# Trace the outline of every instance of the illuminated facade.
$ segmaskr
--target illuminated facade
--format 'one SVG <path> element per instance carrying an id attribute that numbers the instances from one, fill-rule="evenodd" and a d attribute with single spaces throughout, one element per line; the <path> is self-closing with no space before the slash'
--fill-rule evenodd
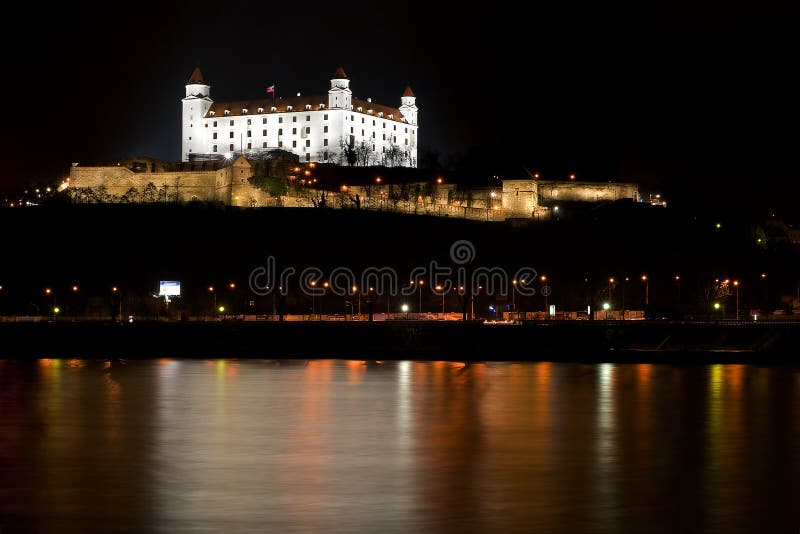
<path id="1" fill-rule="evenodd" d="M 395 108 L 353 98 L 346 73 L 340 66 L 332 76 L 327 96 L 271 97 L 231 102 L 214 102 L 210 95 L 210 88 L 197 67 L 186 84 L 186 95 L 182 102 L 182 161 L 198 158 L 231 154 L 249 155 L 263 150 L 284 149 L 296 154 L 302 162 L 356 163 L 360 164 L 417 167 L 418 126 L 418 109 L 415 103 L 416 97 L 409 86 L 401 95 L 401 107 Z"/>

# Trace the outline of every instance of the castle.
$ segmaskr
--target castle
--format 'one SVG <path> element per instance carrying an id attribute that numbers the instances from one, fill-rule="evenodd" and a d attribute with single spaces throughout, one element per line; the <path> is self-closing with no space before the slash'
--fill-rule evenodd
<path id="1" fill-rule="evenodd" d="M 186 96 L 182 100 L 182 162 L 225 155 L 231 159 L 240 154 L 251 156 L 265 150 L 282 149 L 296 154 L 302 162 L 346 163 L 349 158 L 357 159 L 360 165 L 377 165 L 417 167 L 418 111 L 414 94 L 409 85 L 401 95 L 401 107 L 395 108 L 352 97 L 348 76 L 340 65 L 332 76 L 327 96 L 304 96 L 258 99 L 229 102 L 214 102 L 210 96 L 210 85 L 206 83 L 199 68 L 195 68 L 186 85 Z"/>

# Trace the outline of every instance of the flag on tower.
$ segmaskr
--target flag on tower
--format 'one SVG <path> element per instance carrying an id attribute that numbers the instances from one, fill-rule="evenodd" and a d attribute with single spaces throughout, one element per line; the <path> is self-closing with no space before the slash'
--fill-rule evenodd
<path id="1" fill-rule="evenodd" d="M 276 86 L 272 85 L 268 87 L 267 86 L 266 93 L 274 93 L 275 91 L 275 87 Z"/>

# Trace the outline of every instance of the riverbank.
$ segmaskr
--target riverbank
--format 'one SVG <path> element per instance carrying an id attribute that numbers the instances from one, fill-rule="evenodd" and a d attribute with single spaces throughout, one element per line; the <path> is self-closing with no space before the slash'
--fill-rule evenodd
<path id="1" fill-rule="evenodd" d="M 164 357 L 207 358 L 352 358 L 373 360 L 412 359 L 499 361 L 591 361 L 685 363 L 689 362 L 750 363 L 800 363 L 800 324 L 736 324 L 649 322 L 558 322 L 542 324 L 490 325 L 474 322 L 431 322 L 397 321 L 378 323 L 339 322 L 275 323 L 215 322 L 207 323 L 77 323 L 65 322 L 0 324 L 0 358 L 141 358 Z"/>

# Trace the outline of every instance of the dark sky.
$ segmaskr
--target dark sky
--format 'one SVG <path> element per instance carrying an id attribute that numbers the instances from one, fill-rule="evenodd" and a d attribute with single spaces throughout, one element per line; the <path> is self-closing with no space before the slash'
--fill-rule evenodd
<path id="1" fill-rule="evenodd" d="M 199 64 L 217 100 L 260 97 L 267 85 L 276 84 L 279 94 L 325 94 L 335 64 L 343 64 L 355 95 L 395 106 L 407 80 L 412 81 L 420 111 L 420 143 L 444 155 L 469 152 L 485 156 L 502 140 L 505 148 L 497 153 L 504 167 L 526 166 L 557 178 L 573 171 L 582 177 L 635 179 L 646 183 L 659 182 L 675 196 L 694 187 L 720 192 L 720 202 L 756 201 L 759 206 L 783 208 L 797 204 L 799 100 L 797 11 L 780 2 L 700 1 L 646 7 L 552 2 L 515 7 L 506 1 L 486 2 L 477 7 L 448 2 L 329 2 L 321 5 L 309 2 L 113 4 L 114 13 L 64 2 L 50 11 L 32 3 L 7 17 L 4 35 L 6 126 L 1 134 L 8 154 L 0 179 L 0 187 L 64 176 L 71 161 L 103 161 L 134 154 L 178 159 L 180 140 L 180 101 L 188 75 Z"/>

